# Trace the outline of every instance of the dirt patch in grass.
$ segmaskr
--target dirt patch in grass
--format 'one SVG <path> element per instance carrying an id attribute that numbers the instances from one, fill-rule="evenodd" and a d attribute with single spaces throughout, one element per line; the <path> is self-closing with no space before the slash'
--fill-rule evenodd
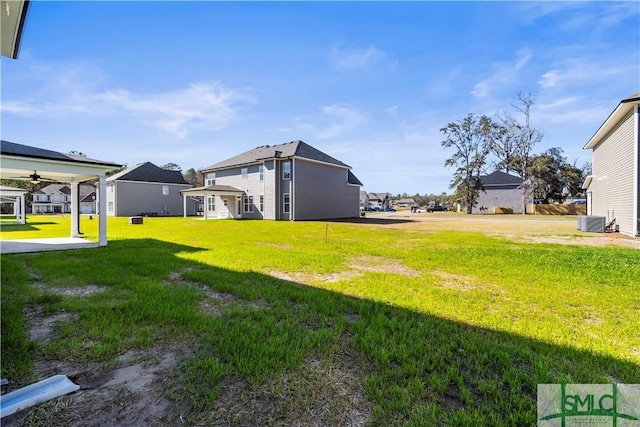
<path id="1" fill-rule="evenodd" d="M 56 295 L 61 295 L 71 297 L 86 297 L 94 294 L 99 293 L 106 291 L 109 287 L 103 286 L 95 285 L 67 287 L 51 287 L 45 284 L 41 283 L 36 283 L 31 285 L 33 287 L 41 291 Z"/>
<path id="2" fill-rule="evenodd" d="M 72 381 L 80 386 L 80 390 L 17 413 L 2 420 L 4 426 L 43 425 L 78 426 L 126 426 L 177 425 L 179 415 L 172 409 L 172 403 L 167 397 L 166 382 L 179 357 L 189 354 L 189 350 L 183 346 L 174 345 L 173 347 L 130 351 L 119 356 L 112 362 L 115 367 L 106 369 L 102 365 L 76 363 L 52 360 L 39 361 L 36 366 L 37 375 L 43 378 L 58 374 L 67 375 Z"/>
<path id="3" fill-rule="evenodd" d="M 441 280 L 437 284 L 438 287 L 448 288 L 460 291 L 467 291 L 474 290 L 476 286 L 472 277 L 456 274 L 449 273 L 442 271 L 434 270 L 430 273 L 437 275 Z"/>
<path id="4" fill-rule="evenodd" d="M 348 269 L 338 273 L 321 274 L 317 273 L 293 272 L 271 271 L 270 275 L 279 279 L 290 281 L 298 283 L 309 284 L 313 282 L 322 282 L 331 283 L 350 279 L 361 276 L 366 272 L 374 272 L 398 274 L 411 277 L 420 275 L 419 271 L 410 268 L 403 265 L 396 259 L 386 257 L 370 256 L 359 256 L 351 259 L 348 264 Z"/>
<path id="5" fill-rule="evenodd" d="M 47 343 L 51 339 L 53 330 L 56 324 L 74 320 L 77 316 L 65 312 L 53 314 L 48 316 L 44 315 L 42 306 L 30 307 L 25 311 L 25 315 L 29 319 L 30 323 L 29 333 L 30 339 L 35 341 L 42 345 Z"/>

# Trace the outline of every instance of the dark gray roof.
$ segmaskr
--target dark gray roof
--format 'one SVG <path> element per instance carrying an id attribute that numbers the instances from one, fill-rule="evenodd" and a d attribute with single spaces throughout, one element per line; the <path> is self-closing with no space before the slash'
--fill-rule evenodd
<path id="1" fill-rule="evenodd" d="M 121 167 L 121 165 L 114 163 L 85 157 L 62 153 L 54 151 L 1 140 L 0 143 L 0 152 L 4 155 L 12 155 L 22 157 L 63 161 L 69 162 Z"/>
<path id="2" fill-rule="evenodd" d="M 502 185 L 521 185 L 523 182 L 522 178 L 500 171 L 496 171 L 488 175 L 480 176 L 480 179 L 483 185 L 483 186 Z"/>
<path id="3" fill-rule="evenodd" d="M 349 168 L 349 166 L 338 160 L 318 150 L 302 141 L 298 140 L 282 144 L 270 146 L 268 145 L 260 146 L 228 159 L 214 164 L 202 169 L 204 172 L 257 163 L 263 160 L 275 158 L 288 158 L 295 157 L 308 159 L 332 164 Z"/>
<path id="4" fill-rule="evenodd" d="M 363 185 L 361 181 L 349 170 L 348 173 L 348 182 L 349 184 L 362 186 Z"/>
<path id="5" fill-rule="evenodd" d="M 127 181 L 150 182 L 177 184 L 189 184 L 180 171 L 165 170 L 149 162 L 145 162 L 132 167 L 111 176 L 107 178 L 107 181 L 113 181 L 120 180 Z"/>

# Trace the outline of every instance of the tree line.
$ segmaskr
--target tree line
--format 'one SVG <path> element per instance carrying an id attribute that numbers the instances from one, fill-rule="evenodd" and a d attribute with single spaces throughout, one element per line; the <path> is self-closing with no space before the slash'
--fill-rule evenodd
<path id="1" fill-rule="evenodd" d="M 555 202 L 562 203 L 568 196 L 576 196 L 582 192 L 581 185 L 585 177 L 592 171 L 589 163 L 578 168 L 575 159 L 572 164 L 563 155 L 563 150 L 557 146 L 538 154 L 533 154 L 534 146 L 543 139 L 544 133 L 531 125 L 531 108 L 535 102 L 535 92 L 521 92 L 512 106 L 516 112 L 510 113 L 506 111 L 498 112 L 493 118 L 485 115 L 480 116 L 470 113 L 465 118 L 449 123 L 440 130 L 446 138 L 440 143 L 443 148 L 453 150 L 453 154 L 445 162 L 445 166 L 455 168 L 450 184 L 455 202 L 464 206 L 467 213 L 471 213 L 478 200 L 480 192 L 484 190 L 481 176 L 490 170 L 516 174 L 523 179 L 522 212 L 526 213 L 527 205 L 535 198 L 540 199 L 546 203 Z"/>

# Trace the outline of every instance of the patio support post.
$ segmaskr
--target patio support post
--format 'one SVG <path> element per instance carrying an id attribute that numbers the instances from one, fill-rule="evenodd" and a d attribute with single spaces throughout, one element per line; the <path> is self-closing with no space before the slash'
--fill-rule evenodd
<path id="1" fill-rule="evenodd" d="M 26 224 L 26 206 L 25 195 L 23 195 L 19 197 L 20 203 L 20 221 L 18 221 L 22 224 Z"/>
<path id="2" fill-rule="evenodd" d="M 186 194 L 182 194 L 183 200 L 183 218 L 186 218 L 187 216 L 187 204 L 186 199 L 187 201 L 187 196 Z"/>
<path id="3" fill-rule="evenodd" d="M 99 246 L 107 246 L 107 222 L 106 183 L 106 179 L 105 175 L 99 175 L 98 198 L 99 231 Z"/>
<path id="4" fill-rule="evenodd" d="M 206 191 L 204 194 L 204 205 L 203 203 L 204 219 L 207 220 L 208 218 L 208 195 Z"/>
<path id="5" fill-rule="evenodd" d="M 79 183 L 77 182 L 70 183 L 71 187 L 71 237 L 74 238 L 79 237 L 79 218 L 78 214 L 79 210 L 79 202 L 78 191 Z M 64 209 L 61 210 L 64 212 Z"/>

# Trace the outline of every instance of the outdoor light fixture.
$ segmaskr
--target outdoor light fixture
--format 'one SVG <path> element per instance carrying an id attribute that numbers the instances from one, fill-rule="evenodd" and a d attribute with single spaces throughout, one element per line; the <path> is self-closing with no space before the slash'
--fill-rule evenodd
<path id="1" fill-rule="evenodd" d="M 31 175 L 30 176 L 31 180 L 29 181 L 33 184 L 39 184 L 40 182 L 40 176 L 34 171 L 35 172 Z"/>

